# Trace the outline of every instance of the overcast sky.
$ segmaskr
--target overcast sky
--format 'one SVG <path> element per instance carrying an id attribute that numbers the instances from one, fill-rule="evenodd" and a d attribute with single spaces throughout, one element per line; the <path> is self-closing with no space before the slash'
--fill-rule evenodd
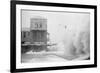
<path id="1" fill-rule="evenodd" d="M 68 32 L 72 32 L 72 33 L 76 31 L 77 29 L 81 29 L 80 30 L 86 27 L 86 29 L 88 29 L 90 28 L 86 26 L 89 26 L 90 14 L 88 13 L 81 13 L 67 12 L 54 12 L 40 11 L 29 11 L 25 10 L 23 11 L 22 9 L 22 28 L 29 28 L 30 26 L 30 18 L 34 18 L 35 17 L 40 16 L 47 19 L 47 30 L 50 34 L 51 38 L 52 39 L 57 42 L 59 42 L 64 35 L 64 33 Z M 66 25 L 66 30 L 65 28 Z"/>

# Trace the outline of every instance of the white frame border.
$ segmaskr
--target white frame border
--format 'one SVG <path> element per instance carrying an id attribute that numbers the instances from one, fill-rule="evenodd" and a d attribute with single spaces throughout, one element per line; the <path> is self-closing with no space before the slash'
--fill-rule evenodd
<path id="1" fill-rule="evenodd" d="M 16 8 L 16 69 L 18 69 L 23 68 L 21 69 L 26 68 L 34 68 L 45 67 L 49 67 L 62 66 L 66 66 L 81 65 L 85 65 L 94 64 L 94 9 L 90 9 L 78 8 L 64 7 L 56 7 L 46 6 L 42 6 L 28 5 L 18 5 L 17 3 Z M 57 11 L 66 11 L 81 12 L 89 12 L 90 14 L 90 43 L 91 41 L 90 46 L 90 60 L 85 61 L 87 60 L 81 61 L 76 61 L 72 62 L 74 61 L 68 61 L 70 62 L 67 61 L 66 63 L 64 62 L 59 63 L 57 62 L 52 63 L 54 62 L 48 63 L 21 63 L 21 42 L 20 44 L 21 40 L 21 37 L 18 37 L 22 35 L 18 33 L 22 32 L 21 31 L 21 26 L 20 28 L 21 24 L 21 16 L 20 12 L 21 14 L 21 9 L 37 10 L 49 10 L 54 11 L 52 10 Z"/>

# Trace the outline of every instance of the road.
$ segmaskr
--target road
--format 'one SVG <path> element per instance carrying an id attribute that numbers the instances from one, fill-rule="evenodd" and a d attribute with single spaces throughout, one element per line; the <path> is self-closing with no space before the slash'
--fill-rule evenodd
<path id="1" fill-rule="evenodd" d="M 30 53 L 22 54 L 22 61 L 21 59 L 22 63 L 35 63 L 48 62 L 60 62 L 58 61 L 62 62 L 60 61 L 64 62 L 67 61 L 67 60 L 63 58 L 58 56 L 51 52 L 45 52 L 41 53 Z"/>

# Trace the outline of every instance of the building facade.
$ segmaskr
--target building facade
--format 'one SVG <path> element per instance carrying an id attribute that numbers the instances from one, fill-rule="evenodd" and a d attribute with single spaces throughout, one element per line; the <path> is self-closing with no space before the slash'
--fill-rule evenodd
<path id="1" fill-rule="evenodd" d="M 21 32 L 22 44 L 22 50 L 24 46 L 25 47 L 30 46 L 27 48 L 26 49 L 35 51 L 36 52 L 44 50 L 48 49 L 47 48 L 47 19 L 40 17 L 34 17 L 36 18 L 31 18 L 30 21 L 30 28 L 26 30 L 24 30 Z"/>

